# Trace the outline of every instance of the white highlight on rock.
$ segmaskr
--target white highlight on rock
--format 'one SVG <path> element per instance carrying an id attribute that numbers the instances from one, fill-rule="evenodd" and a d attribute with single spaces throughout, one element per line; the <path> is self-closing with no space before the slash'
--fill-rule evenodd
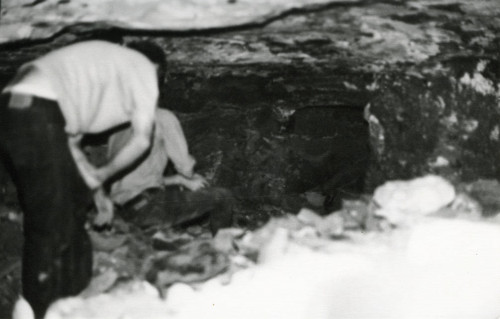
<path id="1" fill-rule="evenodd" d="M 442 156 L 439 156 L 432 162 L 428 164 L 432 167 L 444 167 L 449 166 L 450 163 L 448 159 Z"/>
<path id="2" fill-rule="evenodd" d="M 475 71 L 472 77 L 467 73 L 459 80 L 462 85 L 468 86 L 472 88 L 476 91 L 484 95 L 493 94 L 497 94 L 493 83 L 491 80 L 487 79 L 480 73 L 484 71 L 487 64 L 487 61 L 480 61 L 477 66 Z"/>
<path id="3" fill-rule="evenodd" d="M 391 222 L 397 224 L 408 218 L 416 217 L 430 214 L 451 203 L 455 197 L 455 191 L 454 186 L 442 177 L 434 175 L 429 175 L 407 181 L 399 180 L 387 182 L 376 189 L 373 198 L 376 204 L 380 207 L 376 212 L 377 215 L 385 217 Z"/>

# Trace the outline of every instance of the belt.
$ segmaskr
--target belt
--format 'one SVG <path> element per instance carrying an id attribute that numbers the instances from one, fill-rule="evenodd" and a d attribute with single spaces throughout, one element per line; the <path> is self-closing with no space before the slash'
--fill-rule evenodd
<path id="1" fill-rule="evenodd" d="M 65 125 L 65 120 L 60 109 L 57 101 L 26 94 L 13 93 L 9 92 L 1 94 L 0 101 L 3 111 L 26 111 L 32 114 L 32 116 L 39 116 L 40 121 L 45 121 L 46 123 L 59 124 Z"/>

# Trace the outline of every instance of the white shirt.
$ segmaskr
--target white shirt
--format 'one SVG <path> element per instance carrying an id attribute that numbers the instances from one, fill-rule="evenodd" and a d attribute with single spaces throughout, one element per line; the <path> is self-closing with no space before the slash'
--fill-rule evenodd
<path id="1" fill-rule="evenodd" d="M 109 129 L 132 120 L 133 126 L 134 112 L 141 112 L 141 115 L 153 119 L 159 93 L 156 70 L 152 62 L 139 52 L 104 41 L 86 41 L 63 47 L 22 66 L 14 79 L 3 92 L 12 92 L 28 94 L 57 100 L 66 121 L 65 131 L 70 134 L 89 133 L 98 133 Z"/>

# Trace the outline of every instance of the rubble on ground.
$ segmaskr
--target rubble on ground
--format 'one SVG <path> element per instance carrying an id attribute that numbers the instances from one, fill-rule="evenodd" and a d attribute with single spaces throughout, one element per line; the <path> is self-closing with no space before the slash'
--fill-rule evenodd
<path id="1" fill-rule="evenodd" d="M 278 318 L 332 318 L 373 316 L 387 318 L 455 318 L 461 316 L 491 319 L 500 314 L 500 272 L 500 219 L 489 212 L 486 216 L 471 190 L 481 189 L 483 194 L 499 191 L 498 184 L 484 181 L 456 187 L 438 176 L 426 176 L 415 180 L 389 182 L 377 189 L 373 198 L 345 201 L 341 210 L 322 216 L 310 208 L 304 208 L 296 215 L 288 214 L 270 219 L 264 226 L 252 231 L 239 228 L 222 229 L 213 239 L 203 227 L 190 236 L 185 230 L 177 233 L 173 230 L 152 232 L 149 238 L 169 238 L 169 244 L 152 253 L 142 269 L 145 276 L 118 282 L 110 285 L 110 279 L 119 277 L 109 274 L 93 278 L 108 288 L 93 294 L 59 301 L 50 308 L 50 318 L 91 318 L 105 314 L 107 318 L 140 318 L 146 312 L 154 318 Z M 391 220 L 379 212 L 381 207 L 390 208 L 406 218 Z M 395 182 L 398 189 L 391 189 Z"/>

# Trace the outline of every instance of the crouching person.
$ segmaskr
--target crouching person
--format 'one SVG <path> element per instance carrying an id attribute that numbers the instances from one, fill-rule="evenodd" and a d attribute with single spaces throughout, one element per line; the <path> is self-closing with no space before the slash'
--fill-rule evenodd
<path id="1" fill-rule="evenodd" d="M 145 47 L 144 53 L 103 41 L 88 41 L 70 45 L 54 51 L 22 66 L 14 78 L 3 91 L 0 97 L 0 153 L 18 191 L 20 205 L 24 213 L 24 244 L 22 260 L 22 293 L 33 309 L 36 318 L 42 318 L 51 302 L 59 298 L 77 294 L 85 288 L 91 279 L 92 265 L 92 251 L 90 242 L 84 226 L 88 207 L 91 203 L 93 194 L 102 194 L 102 186 L 105 181 L 137 160 L 149 147 L 154 125 L 154 119 L 158 96 L 158 77 L 156 64 L 164 62 L 160 47 Z M 106 165 L 98 167 L 91 165 L 81 149 L 80 142 L 84 134 L 101 132 L 129 122 L 132 134 Z"/>
<path id="2" fill-rule="evenodd" d="M 113 201 L 120 207 L 119 212 L 126 219 L 143 228 L 158 225 L 169 225 L 174 226 L 186 223 L 209 215 L 211 232 L 215 234 L 218 229 L 232 226 L 233 204 L 234 200 L 230 191 L 224 188 L 210 187 L 204 177 L 194 172 L 195 159 L 189 154 L 187 142 L 180 123 L 177 118 L 171 111 L 164 109 L 157 109 L 154 139 L 151 149 L 137 165 L 125 172 L 112 184 L 110 195 Z M 131 130 L 123 130 L 112 135 L 109 141 L 109 156 L 113 157 L 129 137 Z M 163 176 L 169 161 L 178 174 L 169 176 Z"/>

